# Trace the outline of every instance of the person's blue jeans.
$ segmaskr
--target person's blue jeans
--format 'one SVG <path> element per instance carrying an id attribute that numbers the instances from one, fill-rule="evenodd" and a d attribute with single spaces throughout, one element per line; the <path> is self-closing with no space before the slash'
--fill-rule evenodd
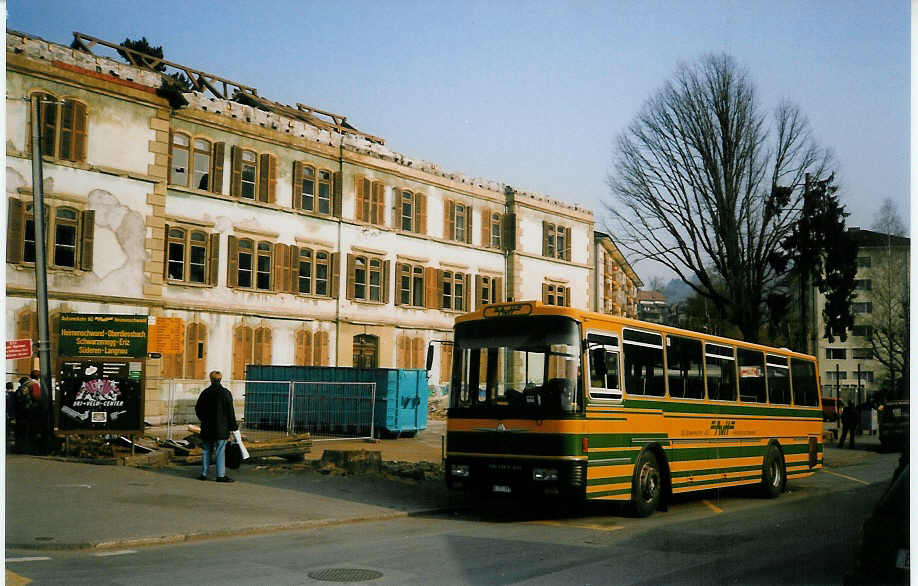
<path id="1" fill-rule="evenodd" d="M 227 440 L 204 440 L 202 447 L 202 466 L 201 475 L 206 477 L 210 463 L 211 458 L 211 454 L 215 452 L 214 457 L 216 468 L 217 477 L 222 477 L 226 476 L 225 459 L 225 451 Z"/>

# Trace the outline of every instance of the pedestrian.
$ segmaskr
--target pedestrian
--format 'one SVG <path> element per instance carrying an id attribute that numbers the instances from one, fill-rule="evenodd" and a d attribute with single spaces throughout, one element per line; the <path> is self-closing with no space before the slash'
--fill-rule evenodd
<path id="1" fill-rule="evenodd" d="M 15 404 L 16 419 L 15 423 L 14 444 L 17 453 L 26 454 L 36 454 L 39 450 L 43 419 L 42 398 L 38 372 L 33 370 L 31 374 L 32 378 L 26 377 L 21 377 L 16 391 Z"/>
<path id="2" fill-rule="evenodd" d="M 216 466 L 216 482 L 233 482 L 232 478 L 226 475 L 225 454 L 227 439 L 232 431 L 238 430 L 233 404 L 233 399 L 230 391 L 221 385 L 222 374 L 216 370 L 209 373 L 211 385 L 202 391 L 198 398 L 195 407 L 196 414 L 201 423 L 202 453 L 202 468 L 198 480 L 207 480 L 208 470 L 212 457 Z"/>
<path id="3" fill-rule="evenodd" d="M 851 404 L 847 404 L 842 411 L 842 432 L 838 447 L 843 447 L 846 435 L 849 437 L 849 449 L 855 449 L 855 431 L 857 427 L 859 418 L 858 413 L 854 406 Z"/>
<path id="4" fill-rule="evenodd" d="M 12 443 L 15 415 L 15 403 L 16 397 L 14 385 L 12 381 L 6 381 L 6 401 L 5 405 L 6 411 L 6 447 L 9 452 Z"/>

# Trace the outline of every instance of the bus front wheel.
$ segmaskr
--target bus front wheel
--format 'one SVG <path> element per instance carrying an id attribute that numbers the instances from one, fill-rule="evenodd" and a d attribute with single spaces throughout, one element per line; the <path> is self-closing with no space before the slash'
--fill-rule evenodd
<path id="1" fill-rule="evenodd" d="M 780 495 L 784 491 L 786 483 L 786 471 L 784 459 L 780 450 L 773 444 L 768 447 L 763 463 L 762 491 L 764 496 L 768 498 L 774 498 Z"/>
<path id="2" fill-rule="evenodd" d="M 632 488 L 632 509 L 636 517 L 646 517 L 652 514 L 658 507 L 661 499 L 663 487 L 662 477 L 656 456 L 649 450 L 645 450 L 639 458 L 635 467 Z"/>

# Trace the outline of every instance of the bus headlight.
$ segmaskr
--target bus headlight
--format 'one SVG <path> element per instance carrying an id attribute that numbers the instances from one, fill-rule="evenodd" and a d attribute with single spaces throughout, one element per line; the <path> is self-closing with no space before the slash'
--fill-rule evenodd
<path id="1" fill-rule="evenodd" d="M 541 482 L 549 482 L 558 480 L 558 469 L 540 468 L 534 468 L 532 474 L 533 480 Z"/>
<path id="2" fill-rule="evenodd" d="M 469 477 L 469 465 L 452 464 L 450 468 L 450 472 L 451 476 L 465 478 Z"/>

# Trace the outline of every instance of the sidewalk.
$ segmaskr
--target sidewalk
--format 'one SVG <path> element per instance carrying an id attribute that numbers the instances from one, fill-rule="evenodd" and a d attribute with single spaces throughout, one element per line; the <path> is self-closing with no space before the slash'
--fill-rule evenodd
<path id="1" fill-rule="evenodd" d="M 6 549 L 54 549 L 117 548 L 184 541 L 193 539 L 315 527 L 359 521 L 380 520 L 442 509 L 453 505 L 457 495 L 449 495 L 441 479 L 412 482 L 373 476 L 327 476 L 309 471 L 245 464 L 231 474 L 236 482 L 222 485 L 213 481 L 213 469 L 207 483 L 195 479 L 200 467 L 187 465 L 158 469 L 143 469 L 75 463 L 48 458 L 8 455 L 6 469 Z M 319 458 L 324 449 L 380 449 L 383 460 L 440 461 L 440 436 L 444 427 L 435 423 L 414 438 L 368 442 L 315 442 L 310 458 Z"/>

